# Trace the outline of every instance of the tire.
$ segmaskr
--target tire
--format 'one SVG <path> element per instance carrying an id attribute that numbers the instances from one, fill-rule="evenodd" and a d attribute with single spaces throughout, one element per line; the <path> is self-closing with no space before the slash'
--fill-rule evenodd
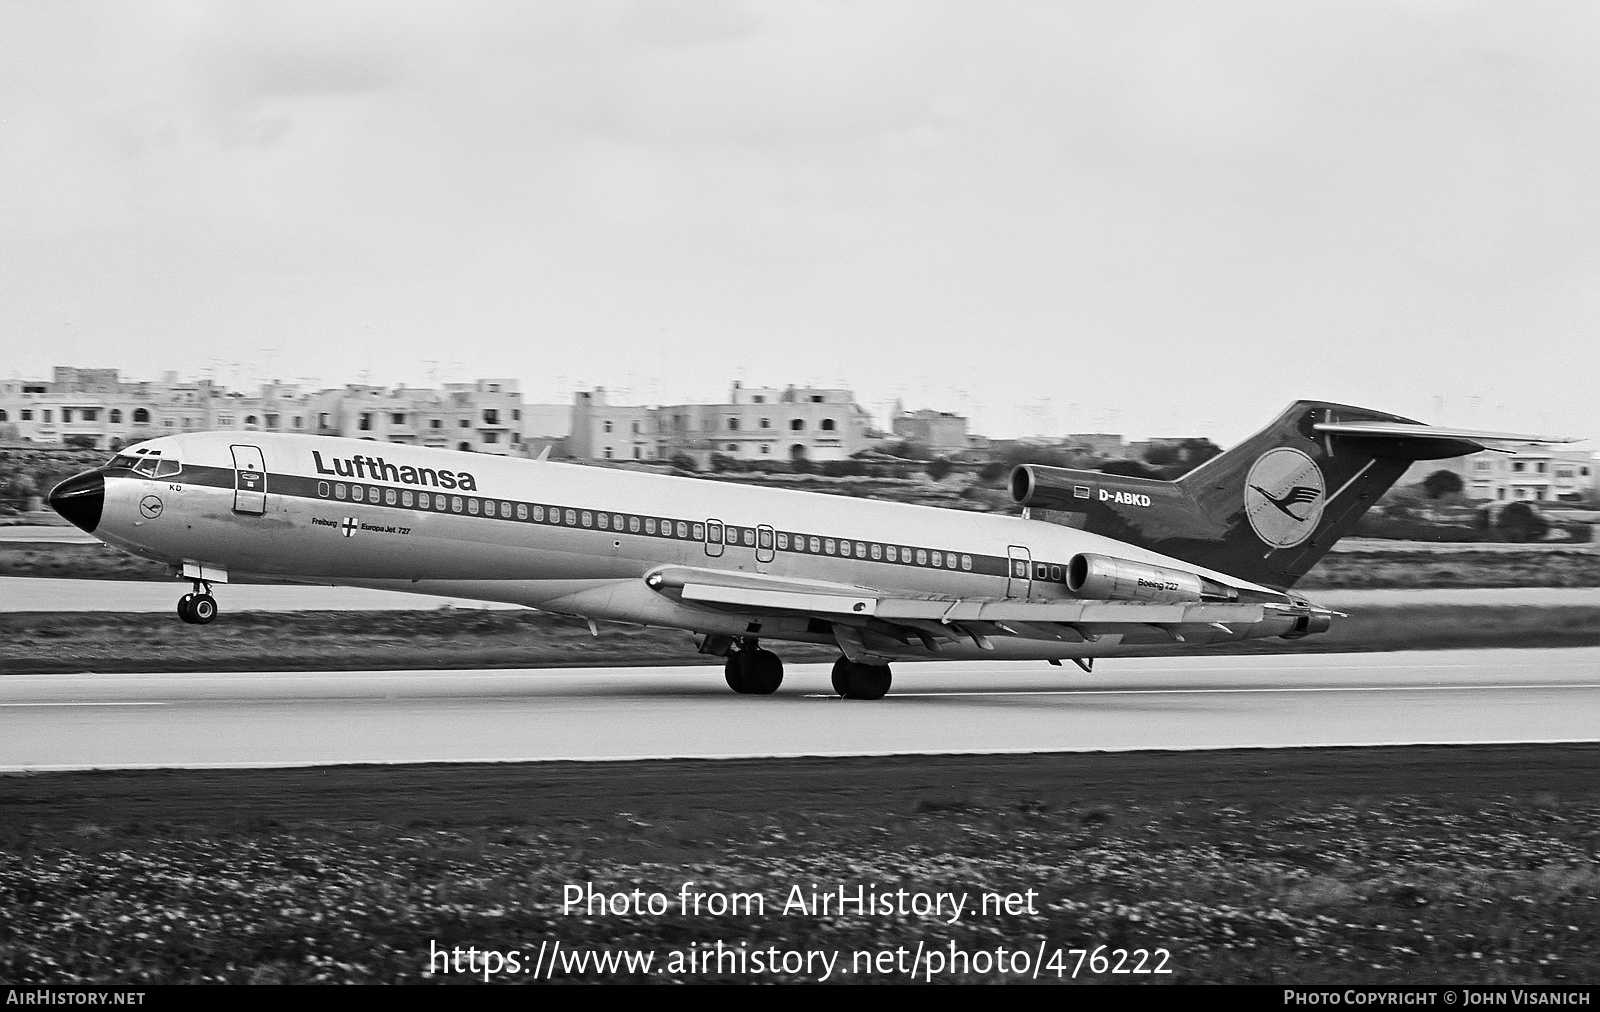
<path id="1" fill-rule="evenodd" d="M 742 679 L 747 693 L 765 695 L 774 693 L 781 685 L 783 678 L 783 667 L 781 659 L 771 651 L 757 650 L 752 652 L 741 654 Z"/>
<path id="2" fill-rule="evenodd" d="M 843 698 L 849 698 L 848 671 L 852 665 L 847 658 L 841 656 L 834 664 L 831 675 L 831 683 L 835 693 Z"/>
<path id="3" fill-rule="evenodd" d="M 740 656 L 737 652 L 728 655 L 725 664 L 725 679 L 729 687 L 735 692 L 741 694 L 749 694 L 751 690 L 747 686 L 743 668 L 740 662 Z"/>
<path id="4" fill-rule="evenodd" d="M 851 664 L 848 675 L 849 699 L 874 700 L 882 698 L 889 690 L 892 679 L 890 668 L 886 666 L 876 666 L 861 664 Z"/>
<path id="5" fill-rule="evenodd" d="M 177 614 L 183 622 L 190 624 L 194 624 L 194 619 L 191 614 L 190 607 L 195 594 L 185 594 L 178 600 L 176 609 Z"/>
<path id="6" fill-rule="evenodd" d="M 190 602 L 189 609 L 195 624 L 208 624 L 214 620 L 217 614 L 217 606 L 214 598 L 208 594 L 199 594 Z"/>

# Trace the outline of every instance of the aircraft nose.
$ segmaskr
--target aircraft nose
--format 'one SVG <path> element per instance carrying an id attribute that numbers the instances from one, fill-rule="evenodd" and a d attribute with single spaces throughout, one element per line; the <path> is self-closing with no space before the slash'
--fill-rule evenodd
<path id="1" fill-rule="evenodd" d="M 93 533 L 101 519 L 105 495 L 105 480 L 102 472 L 98 469 L 81 473 L 65 480 L 56 486 L 49 495 L 48 500 L 50 507 L 73 524 L 86 532 Z"/>

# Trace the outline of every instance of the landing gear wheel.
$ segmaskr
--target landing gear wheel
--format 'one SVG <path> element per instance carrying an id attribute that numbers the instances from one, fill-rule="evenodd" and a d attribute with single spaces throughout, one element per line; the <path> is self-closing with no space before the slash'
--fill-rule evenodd
<path id="1" fill-rule="evenodd" d="M 881 698 L 889 691 L 892 679 L 891 670 L 887 665 L 870 665 L 851 662 L 842 657 L 835 664 L 833 674 L 834 689 L 842 696 L 850 699 L 873 700 Z"/>
<path id="2" fill-rule="evenodd" d="M 782 683 L 783 671 L 781 659 L 771 651 L 746 649 L 734 652 L 728 656 L 725 666 L 725 679 L 730 688 L 741 694 L 770 694 L 776 691 Z"/>
<path id="3" fill-rule="evenodd" d="M 783 679 L 783 666 L 780 658 L 771 651 L 763 650 L 741 652 L 745 691 L 751 694 L 773 694 L 780 686 Z"/>
<path id="4" fill-rule="evenodd" d="M 214 598 L 208 594 L 200 594 L 194 596 L 189 605 L 189 612 L 192 617 L 191 621 L 196 624 L 208 624 L 213 621 L 217 613 L 217 605 Z"/>
<path id="5" fill-rule="evenodd" d="M 178 601 L 176 610 L 180 619 L 186 623 L 193 624 L 195 620 L 192 616 L 190 611 L 190 607 L 195 596 L 194 594 L 185 594 Z"/>
<path id="6" fill-rule="evenodd" d="M 835 693 L 842 697 L 849 698 L 849 693 L 848 673 L 852 663 L 846 658 L 842 656 L 834 662 L 831 675 L 831 683 Z"/>
<path id="7" fill-rule="evenodd" d="M 725 679 L 729 687 L 735 692 L 741 694 L 749 694 L 751 690 L 747 689 L 739 651 L 728 655 L 725 664 Z"/>

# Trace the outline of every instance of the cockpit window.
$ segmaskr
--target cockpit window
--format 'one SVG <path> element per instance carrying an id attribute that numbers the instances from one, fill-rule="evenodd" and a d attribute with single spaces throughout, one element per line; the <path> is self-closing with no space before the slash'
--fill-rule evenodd
<path id="1" fill-rule="evenodd" d="M 138 474 L 153 478 L 168 478 L 178 475 L 182 470 L 182 462 L 174 458 L 165 458 L 156 453 L 146 455 L 142 454 L 119 453 L 113 457 L 107 466 L 111 468 L 127 468 Z"/>

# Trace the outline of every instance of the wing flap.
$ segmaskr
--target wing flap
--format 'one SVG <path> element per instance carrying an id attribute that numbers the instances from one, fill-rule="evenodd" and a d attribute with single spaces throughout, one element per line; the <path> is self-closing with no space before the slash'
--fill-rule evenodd
<path id="1" fill-rule="evenodd" d="M 760 611 L 775 611 L 870 617 L 874 615 L 878 602 L 876 598 L 863 596 L 859 597 L 808 591 L 762 589 L 708 585 L 691 583 L 680 588 L 683 600 L 751 608 Z"/>
<path id="2" fill-rule="evenodd" d="M 1259 604 L 1219 603 L 1154 603 L 1063 600 L 1031 601 L 1009 599 L 892 597 L 866 588 L 741 573 L 675 567 L 651 573 L 646 582 L 658 592 L 669 592 L 685 601 L 751 612 L 814 615 L 822 618 L 869 620 L 903 628 L 915 637 L 964 638 L 981 629 L 983 634 L 1058 639 L 1111 633 L 1134 626 L 1162 628 L 1246 625 L 1263 620 L 1264 608 Z"/>

